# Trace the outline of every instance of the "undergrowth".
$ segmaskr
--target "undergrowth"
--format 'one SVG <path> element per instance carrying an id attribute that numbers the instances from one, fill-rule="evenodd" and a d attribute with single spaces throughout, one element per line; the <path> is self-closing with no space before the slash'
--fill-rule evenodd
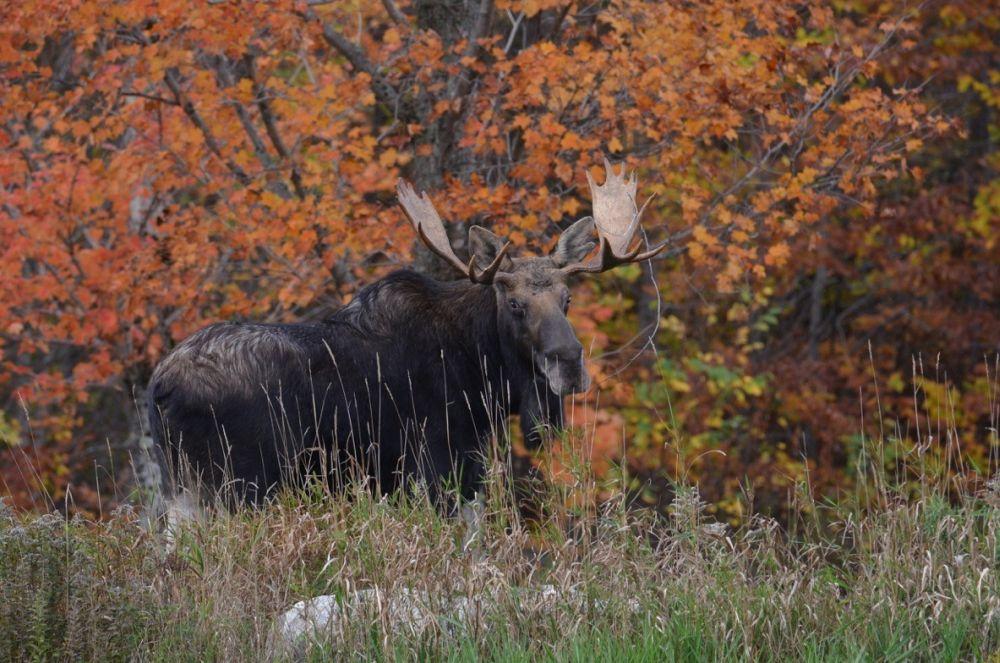
<path id="1" fill-rule="evenodd" d="M 209 510 L 177 531 L 170 546 L 136 509 L 123 509 L 101 522 L 0 510 L 0 659 L 15 660 L 498 660 L 502 661 L 879 660 L 996 660 L 1000 639 L 1000 480 L 956 501 L 931 488 L 916 502 L 883 492 L 878 509 L 848 511 L 821 504 L 825 524 L 811 527 L 808 520 L 792 531 L 758 515 L 736 530 L 708 520 L 696 489 L 678 485 L 670 519 L 657 518 L 620 500 L 600 505 L 573 499 L 573 488 L 549 489 L 541 519 L 522 520 L 500 478 L 493 474 L 479 533 L 470 541 L 467 522 L 442 515 L 417 493 L 379 499 L 361 488 L 337 497 L 319 490 L 284 493 L 263 509 Z M 275 619 L 297 601 L 330 594 L 345 601 L 360 590 L 375 588 L 386 598 L 370 609 L 354 611 L 338 626 L 290 645 L 275 636 Z M 415 591 L 433 608 L 455 597 L 481 597 L 476 614 L 418 625 L 392 622 L 386 608 L 392 596 Z"/>

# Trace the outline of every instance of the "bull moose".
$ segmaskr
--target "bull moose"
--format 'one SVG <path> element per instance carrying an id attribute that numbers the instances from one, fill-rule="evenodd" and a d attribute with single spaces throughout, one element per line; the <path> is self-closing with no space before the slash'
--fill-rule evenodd
<path id="1" fill-rule="evenodd" d="M 450 479 L 463 497 L 470 498 L 483 480 L 487 443 L 509 415 L 519 415 L 528 447 L 537 447 L 546 427 L 562 427 L 563 396 L 586 391 L 590 383 L 581 346 L 566 316 L 570 302 L 569 279 L 577 274 L 600 272 L 655 256 L 664 245 L 644 251 L 631 247 L 642 211 L 635 203 L 637 180 L 605 161 L 606 182 L 598 187 L 588 173 L 594 215 L 578 220 L 561 234 L 553 251 L 545 257 L 510 257 L 508 243 L 479 225 L 469 229 L 470 260 L 462 262 L 450 246 L 442 220 L 425 193 L 419 195 L 402 179 L 397 188 L 399 202 L 424 245 L 466 278 L 444 282 L 407 270 L 397 271 L 360 290 L 354 299 L 322 322 L 293 324 L 221 323 L 205 327 L 182 342 L 156 367 L 148 389 L 151 432 L 174 477 L 185 466 L 213 491 L 228 485 L 242 501 L 257 503 L 277 487 L 321 473 L 330 481 L 358 471 L 380 491 L 389 492 L 414 480 L 423 481 L 432 495 L 439 495 L 442 482 Z M 595 258 L 585 261 L 595 246 L 595 226 L 600 246 Z"/>

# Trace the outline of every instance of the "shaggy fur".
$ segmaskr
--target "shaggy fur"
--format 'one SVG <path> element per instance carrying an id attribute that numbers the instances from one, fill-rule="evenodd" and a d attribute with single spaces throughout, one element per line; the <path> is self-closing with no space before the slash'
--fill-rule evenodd
<path id="1" fill-rule="evenodd" d="M 179 468 L 190 467 L 209 488 L 217 491 L 226 479 L 241 498 L 256 503 L 276 487 L 318 473 L 336 485 L 357 472 L 382 492 L 393 491 L 408 480 L 423 480 L 434 495 L 444 480 L 452 479 L 465 497 L 471 497 L 482 480 L 485 444 L 510 414 L 521 414 L 529 444 L 538 444 L 538 424 L 561 426 L 561 397 L 554 394 L 531 360 L 501 328 L 504 318 L 499 289 L 465 282 L 441 282 L 403 270 L 363 289 L 350 304 L 321 323 L 275 325 L 231 323 L 208 326 L 181 343 L 156 369 L 149 387 L 151 428 L 176 478 Z"/>

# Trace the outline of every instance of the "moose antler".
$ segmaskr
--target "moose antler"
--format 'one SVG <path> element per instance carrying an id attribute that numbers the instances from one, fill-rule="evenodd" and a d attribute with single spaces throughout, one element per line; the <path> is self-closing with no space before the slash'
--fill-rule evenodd
<path id="1" fill-rule="evenodd" d="M 471 256 L 468 264 L 463 263 L 454 252 L 449 241 L 441 218 L 426 193 L 417 194 L 409 182 L 400 179 L 397 184 L 397 195 L 404 212 L 425 245 L 433 252 L 476 283 L 491 284 L 510 246 L 509 242 L 499 251 L 493 261 L 481 272 L 476 272 L 475 255 Z"/>
<path id="2" fill-rule="evenodd" d="M 596 185 L 589 171 L 586 173 L 592 196 L 593 215 L 600 241 L 599 261 L 587 263 L 579 262 L 564 266 L 562 270 L 566 275 L 584 272 L 602 272 L 624 264 L 646 260 L 660 253 L 667 245 L 667 241 L 643 253 L 638 245 L 630 251 L 629 247 L 639 226 L 640 218 L 648 202 L 639 209 L 636 204 L 637 179 L 634 172 L 626 177 L 626 169 L 623 163 L 620 173 L 616 173 L 609 161 L 604 159 L 606 177 L 604 185 Z"/>

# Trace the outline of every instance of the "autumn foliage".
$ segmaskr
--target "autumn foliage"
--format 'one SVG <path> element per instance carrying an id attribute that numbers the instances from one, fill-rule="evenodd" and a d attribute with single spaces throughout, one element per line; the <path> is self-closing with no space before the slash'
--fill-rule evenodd
<path id="1" fill-rule="evenodd" d="M 590 427 L 588 452 L 605 477 L 624 472 L 637 495 L 663 505 L 677 476 L 695 480 L 726 517 L 740 517 L 739 494 L 752 493 L 759 507 L 780 513 L 797 481 L 829 497 L 863 482 L 867 439 L 887 444 L 879 464 L 894 470 L 913 456 L 965 479 L 996 468 L 1000 313 L 997 54 L 1000 20 L 980 3 L 705 1 L 685 3 L 620 0 L 592 3 L 558 0 L 191 2 L 35 0 L 0 9 L 0 388 L 0 489 L 26 504 L 63 500 L 68 485 L 78 506 L 91 509 L 122 481 L 144 386 L 157 359 L 197 327 L 221 319 L 291 320 L 320 318 L 368 281 L 410 262 L 434 272 L 394 203 L 393 186 L 401 175 L 430 191 L 461 245 L 469 221 L 489 225 L 521 247 L 549 248 L 560 230 L 589 210 L 583 169 L 607 156 L 639 170 L 650 241 L 670 239 L 672 248 L 652 262 L 579 283 L 572 318 L 588 351 L 597 387 L 575 406 L 576 423 Z"/>

